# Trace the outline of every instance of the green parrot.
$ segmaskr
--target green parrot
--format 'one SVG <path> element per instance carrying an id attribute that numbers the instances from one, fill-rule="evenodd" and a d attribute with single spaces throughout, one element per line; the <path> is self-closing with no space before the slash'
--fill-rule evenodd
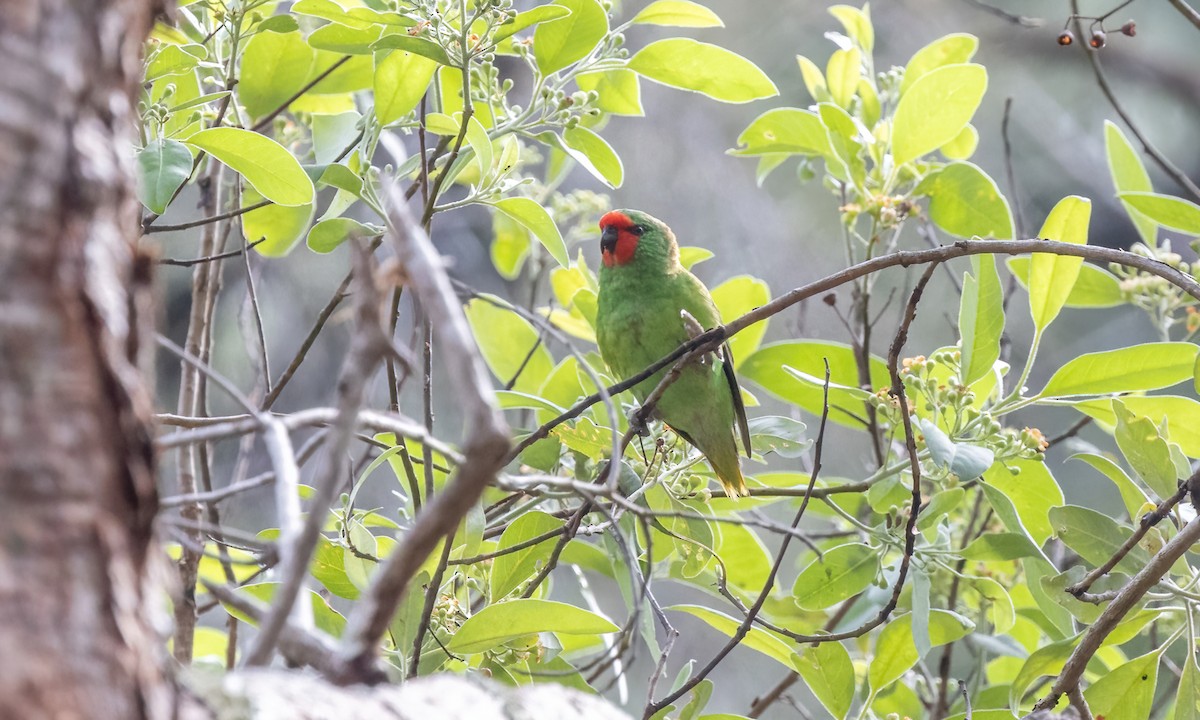
<path id="1" fill-rule="evenodd" d="M 636 210 L 612 210 L 600 218 L 602 266 L 600 270 L 596 331 L 600 353 L 614 376 L 622 380 L 638 374 L 701 331 L 720 325 L 719 313 L 705 285 L 679 263 L 679 250 L 674 234 L 662 221 Z M 729 498 L 749 495 L 741 470 L 733 428 L 736 422 L 748 458 L 751 451 L 747 420 L 728 345 L 720 352 L 690 363 L 664 393 L 654 410 L 656 416 L 706 456 Z M 639 401 L 644 401 L 669 370 L 665 368 L 632 388 Z"/>

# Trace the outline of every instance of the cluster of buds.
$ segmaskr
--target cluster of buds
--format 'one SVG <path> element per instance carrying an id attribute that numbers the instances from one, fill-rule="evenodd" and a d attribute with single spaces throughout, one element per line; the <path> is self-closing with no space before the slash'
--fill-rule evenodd
<path id="1" fill-rule="evenodd" d="M 708 487 L 708 481 L 702 477 L 691 473 L 678 475 L 664 484 L 664 488 L 673 496 L 679 499 L 693 499 L 706 504 L 711 498 L 711 492 Z"/>
<path id="2" fill-rule="evenodd" d="M 465 620 L 466 616 L 456 597 L 450 594 L 441 594 L 435 603 L 430 616 L 430 627 L 435 631 L 441 630 L 446 635 L 452 635 L 457 632 Z"/>
<path id="3" fill-rule="evenodd" d="M 1080 16 L 1073 16 L 1067 19 L 1068 25 L 1074 18 L 1094 20 L 1089 30 L 1088 45 L 1097 50 L 1105 47 L 1107 43 L 1107 33 L 1103 26 L 1103 18 L 1087 18 Z M 1064 28 L 1057 37 L 1057 43 L 1061 46 L 1069 46 L 1074 44 L 1076 39 L 1075 34 L 1068 28 Z M 1136 22 L 1130 19 L 1122 25 L 1119 32 L 1125 36 L 1132 37 L 1136 36 Z"/>
<path id="4" fill-rule="evenodd" d="M 546 650 L 539 635 L 535 633 L 516 638 L 497 648 L 486 653 L 493 661 L 502 666 L 511 665 L 531 661 L 540 662 L 544 659 Z"/>
<path id="5" fill-rule="evenodd" d="M 845 223 L 852 224 L 860 214 L 866 214 L 878 220 L 881 229 L 889 229 L 897 227 L 908 217 L 919 212 L 919 207 L 904 196 L 875 194 L 864 203 L 847 203 L 839 208 Z"/>
<path id="6" fill-rule="evenodd" d="M 1180 322 L 1185 322 L 1189 332 L 1200 328 L 1200 317 L 1196 316 L 1192 298 L 1165 278 L 1112 262 L 1109 267 L 1110 271 L 1118 277 L 1123 298 L 1128 302 L 1145 311 L 1158 326 L 1164 331 Z M 1169 239 L 1156 248 L 1142 243 L 1135 243 L 1130 249 L 1132 253 L 1159 261 L 1187 275 L 1191 275 L 1197 264 L 1185 261 L 1179 253 L 1173 251 Z M 1188 311 L 1183 319 L 1178 314 L 1182 310 Z"/>
<path id="7" fill-rule="evenodd" d="M 1020 459 L 1043 461 L 1045 452 L 1049 447 L 1049 441 L 1039 429 L 1026 427 L 1019 431 L 1013 428 L 1002 428 L 994 419 L 988 418 L 990 422 L 985 429 L 986 437 L 984 442 L 994 453 L 997 461 Z M 1014 474 L 1019 474 L 1019 468 L 1010 465 L 1009 471 Z"/>

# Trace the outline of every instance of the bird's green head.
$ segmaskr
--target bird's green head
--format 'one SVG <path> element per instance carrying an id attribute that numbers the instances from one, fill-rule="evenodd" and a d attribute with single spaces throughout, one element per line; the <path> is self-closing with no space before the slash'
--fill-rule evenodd
<path id="1" fill-rule="evenodd" d="M 678 245 L 670 228 L 663 222 L 641 211 L 623 209 L 609 211 L 600 219 L 602 260 L 605 267 L 610 268 L 632 264 L 636 266 L 669 268 L 678 263 Z"/>

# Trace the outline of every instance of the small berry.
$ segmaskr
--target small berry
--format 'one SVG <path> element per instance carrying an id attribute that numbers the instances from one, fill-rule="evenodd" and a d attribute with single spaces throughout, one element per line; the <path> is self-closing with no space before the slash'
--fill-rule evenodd
<path id="1" fill-rule="evenodd" d="M 1069 30 L 1064 30 L 1057 36 L 1057 41 L 1060 46 L 1068 46 L 1073 44 L 1075 39 L 1073 33 Z"/>
<path id="2" fill-rule="evenodd" d="M 1129 20 L 1121 26 L 1120 31 L 1127 36 L 1132 37 L 1136 36 L 1136 24 L 1134 20 Z"/>
<path id="3" fill-rule="evenodd" d="M 1097 30 L 1092 33 L 1089 43 L 1092 48 L 1099 49 L 1105 47 L 1106 43 L 1106 33 L 1101 30 Z"/>

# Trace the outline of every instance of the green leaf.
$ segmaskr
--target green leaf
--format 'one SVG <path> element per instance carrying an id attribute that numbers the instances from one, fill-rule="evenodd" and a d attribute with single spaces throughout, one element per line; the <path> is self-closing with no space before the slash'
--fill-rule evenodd
<path id="1" fill-rule="evenodd" d="M 559 19 L 542 22 L 534 31 L 534 52 L 538 67 L 545 76 L 556 72 L 586 57 L 607 34 L 609 26 L 607 13 L 596 0 L 555 0 L 555 3 L 570 10 L 570 15 Z"/>
<path id="2" fill-rule="evenodd" d="M 1041 646 L 1027 658 L 1010 686 L 1009 699 L 1009 708 L 1016 711 L 1026 691 L 1034 681 L 1043 675 L 1056 675 L 1062 670 L 1079 637 L 1072 637 Z"/>
<path id="3" fill-rule="evenodd" d="M 234 127 L 216 127 L 198 132 L 190 136 L 185 142 L 210 154 L 239 174 L 265 198 L 284 206 L 301 206 L 312 202 L 314 195 L 313 183 L 294 156 L 279 143 L 260 134 Z"/>
<path id="4" fill-rule="evenodd" d="M 573 635 L 616 633 L 620 629 L 606 618 L 566 603 L 536 599 L 518 599 L 489 605 L 466 620 L 447 645 L 447 650 L 459 653 L 478 653 L 523 636 L 543 632 L 552 632 Z"/>
<path id="5" fill-rule="evenodd" d="M 892 147 L 895 165 L 907 163 L 937 149 L 956 138 L 969 123 L 980 103 L 987 88 L 987 73 L 983 66 L 974 64 L 957 64 L 937 68 L 922 76 L 903 94 L 897 106 L 893 122 Z"/>
<path id="6" fill-rule="evenodd" d="M 679 259 L 681 264 L 684 268 L 689 270 L 696 265 L 714 257 L 714 253 L 704 248 L 683 246 L 679 248 Z"/>
<path id="7" fill-rule="evenodd" d="M 873 50 L 874 42 L 874 33 L 867 6 L 862 9 L 847 5 L 833 5 L 827 11 L 841 22 L 848 36 L 856 42 L 858 46 L 868 53 Z"/>
<path id="8" fill-rule="evenodd" d="M 242 214 L 240 218 L 244 237 L 250 242 L 264 240 L 255 247 L 256 252 L 266 257 L 280 257 L 288 254 L 305 235 L 314 214 L 314 206 L 310 204 L 295 206 L 286 206 L 271 204 Z M 248 207 L 263 201 L 262 196 L 251 187 L 247 187 L 242 190 L 241 199 L 242 207 Z"/>
<path id="9" fill-rule="evenodd" d="M 634 24 L 644 24 L 664 26 L 705 28 L 710 27 L 724 27 L 722 21 L 712 10 L 689 0 L 656 0 L 639 12 L 629 23 Z"/>
<path id="10" fill-rule="evenodd" d="M 742 103 L 777 95 L 778 91 L 773 82 L 753 63 L 737 54 L 717 46 L 685 38 L 671 38 L 653 42 L 639 51 L 629 60 L 628 67 L 644 77 L 667 86 L 701 93 L 721 102 Z"/>
<path id="11" fill-rule="evenodd" d="M 489 587 L 491 602 L 495 603 L 514 591 L 525 581 L 530 578 L 549 557 L 558 540 L 555 536 L 551 537 L 532 546 L 494 558 L 490 572 Z M 517 518 L 504 531 L 497 546 L 496 551 L 508 549 L 545 534 L 563 528 L 562 521 L 540 511 L 531 511 Z"/>
<path id="12" fill-rule="evenodd" d="M 445 50 L 437 43 L 424 38 L 411 36 L 406 34 L 395 34 L 384 36 L 372 45 L 374 50 L 399 50 L 431 60 L 440 65 L 451 67 L 452 63 Z"/>
<path id="13" fill-rule="evenodd" d="M 830 97 L 823 72 L 815 63 L 805 56 L 797 55 L 797 60 L 805 86 L 813 100 L 818 103 L 828 100 Z"/>
<path id="14" fill-rule="evenodd" d="M 731 150 L 730 154 L 741 156 L 754 156 L 783 153 L 824 156 L 831 151 L 827 132 L 818 115 L 814 112 L 792 108 L 775 108 L 759 116 L 738 137 L 739 148 Z"/>
<path id="15" fill-rule="evenodd" d="M 1145 493 L 1125 472 L 1120 466 L 1107 457 L 1088 453 L 1080 453 L 1067 458 L 1071 460 L 1080 460 L 1086 463 L 1111 480 L 1116 486 L 1128 513 L 1131 518 L 1138 517 L 1141 509 L 1149 500 Z M 1103 401 L 1111 416 L 1111 401 Z"/>
<path id="16" fill-rule="evenodd" d="M 358 222 L 349 218 L 331 218 L 319 221 L 309 230 L 306 241 L 309 248 L 315 252 L 324 254 L 331 252 L 351 237 L 365 238 L 380 235 L 383 231 L 382 227 Z"/>
<path id="17" fill-rule="evenodd" d="M 814 646 L 809 644 L 800 652 L 798 661 L 795 661 L 797 671 L 817 700 L 836 718 L 845 717 L 851 707 L 856 687 L 855 671 L 849 654 L 844 646 L 838 642 L 825 642 Z"/>
<path id="18" fill-rule="evenodd" d="M 989 374 L 1000 355 L 1000 341 L 1004 330 L 1005 318 L 1003 303 L 1003 293 L 993 255 L 972 256 L 972 264 L 975 275 L 964 274 L 959 319 L 959 328 L 961 335 L 960 377 L 964 385 L 969 385 Z"/>
<path id="19" fill-rule="evenodd" d="M 1177 489 L 1177 471 L 1171 458 L 1169 446 L 1153 422 L 1147 417 L 1137 418 L 1120 400 L 1112 399 L 1112 406 L 1117 420 L 1115 439 L 1128 464 L 1149 488 L 1161 498 L 1169 498 Z"/>
<path id="20" fill-rule="evenodd" d="M 465 313 L 485 361 L 489 368 L 502 384 L 508 384 L 520 369 L 521 373 L 512 389 L 522 392 L 535 393 L 554 366 L 550 353 L 539 341 L 538 333 L 528 321 L 509 310 L 497 306 L 487 299 L 477 298 L 470 301 L 465 308 Z M 497 298 L 495 302 L 505 303 Z"/>
<path id="21" fill-rule="evenodd" d="M 1195 344 L 1180 342 L 1143 343 L 1113 350 L 1085 354 L 1069 361 L 1055 372 L 1039 395 L 1043 397 L 1055 397 L 1130 392 L 1165 388 L 1192 378 L 1199 348 Z"/>
<path id="22" fill-rule="evenodd" d="M 398 120 L 414 110 L 424 95 L 438 67 L 438 63 L 426 57 L 405 51 L 396 50 L 376 60 L 374 80 L 375 113 L 380 123 L 386 126 Z"/>
<path id="23" fill-rule="evenodd" d="M 855 355 L 848 345 L 805 340 L 767 344 L 745 359 L 738 370 L 742 377 L 754 382 L 775 397 L 798 406 L 816 415 L 821 415 L 823 400 L 824 361 L 828 359 L 831 373 L 830 381 L 846 389 L 830 388 L 830 421 L 853 427 L 863 427 L 858 419 L 864 412 Z M 877 388 L 890 386 L 890 382 L 886 365 L 881 358 L 872 356 L 870 363 L 870 385 Z M 787 368 L 792 368 L 819 380 L 814 383 L 806 382 L 789 373 Z"/>
<path id="24" fill-rule="evenodd" d="M 1131 660 L 1103 676 L 1084 691 L 1084 698 L 1095 717 L 1102 717 L 1106 720 L 1146 720 L 1150 716 L 1154 698 L 1161 650 L 1157 650 Z"/>
<path id="25" fill-rule="evenodd" d="M 1038 333 L 1054 320 L 1066 302 L 1080 272 L 1083 258 L 1041 253 L 1035 253 L 1031 260 L 1029 287 L 1031 315 Z M 1052 240 L 1081 245 L 1086 244 L 1091 210 L 1091 200 L 1077 196 L 1068 196 L 1060 201 L 1050 212 L 1038 235 L 1040 239 Z"/>
<path id="26" fill-rule="evenodd" d="M 138 152 L 138 188 L 140 199 L 149 210 L 160 215 L 164 212 L 177 191 L 187 180 L 191 173 L 194 157 L 183 143 L 169 139 L 150 142 Z"/>
<path id="27" fill-rule="evenodd" d="M 722 323 L 727 323 L 769 302 L 771 298 L 769 288 L 765 281 L 748 275 L 738 275 L 711 289 L 711 296 L 718 309 Z M 759 347 L 767 329 L 767 321 L 754 324 L 730 338 L 728 342 L 736 368 Z"/>
<path id="28" fill-rule="evenodd" d="M 932 420 L 921 418 L 919 424 L 932 460 L 936 463 L 947 468 L 962 480 L 969 480 L 980 476 L 993 464 L 994 458 L 993 451 L 981 445 L 953 441 Z"/>
<path id="29" fill-rule="evenodd" d="M 1127 396 L 1120 398 L 1126 408 L 1136 416 L 1148 418 L 1158 425 L 1162 425 L 1167 418 L 1171 419 L 1171 442 L 1179 444 L 1188 457 L 1200 457 L 1200 403 L 1189 397 L 1166 395 L 1149 396 Z M 1110 398 L 1100 398 L 1072 403 L 1075 408 L 1112 428 L 1116 426 L 1117 421 Z"/>
<path id="30" fill-rule="evenodd" d="M 717 555 L 725 562 L 726 578 L 729 584 L 750 592 L 757 592 L 763 587 L 771 568 L 772 560 L 765 546 L 758 536 L 748 526 L 727 524 L 722 526 L 716 547 Z"/>
<path id="31" fill-rule="evenodd" d="M 553 219 L 543 207 L 533 200 L 525 197 L 509 197 L 494 202 L 492 206 L 519 223 L 531 232 L 561 266 L 565 268 L 570 266 L 565 243 Z"/>
<path id="32" fill-rule="evenodd" d="M 601 137 L 592 131 L 581 126 L 563 130 L 562 138 L 570 154 L 595 177 L 611 188 L 619 187 L 623 181 L 623 167 L 620 158 L 609 144 Z"/>
<path id="33" fill-rule="evenodd" d="M 316 59 L 316 54 L 298 31 L 287 33 L 258 33 L 252 36 L 246 45 L 241 58 L 241 70 L 238 80 L 238 97 L 251 117 L 260 117 L 274 110 L 292 97 L 303 88 L 309 77 Z"/>
<path id="34" fill-rule="evenodd" d="M 1104 308 L 1118 306 L 1126 302 L 1120 287 L 1120 281 L 1107 270 L 1084 262 L 1080 267 L 1080 273 L 1065 302 L 1065 307 Z M 1008 269 L 1022 286 L 1028 290 L 1030 267 L 1032 263 L 1032 257 L 1013 257 L 1006 260 Z"/>
<path id="35" fill-rule="evenodd" d="M 1189 652 L 1185 661 L 1176 699 L 1173 720 L 1200 720 L 1200 668 L 1197 664 L 1195 652 Z"/>
<path id="36" fill-rule="evenodd" d="M 861 53 L 858 47 L 847 49 L 841 49 L 833 52 L 828 62 L 826 70 L 827 86 L 834 102 L 842 108 L 848 108 L 855 95 L 861 74 Z"/>
<path id="37" fill-rule="evenodd" d="M 362 117 L 356 110 L 337 114 L 314 114 L 311 119 L 314 160 L 317 164 L 326 164 L 333 163 L 348 145 L 354 140 L 358 133 L 358 124 Z"/>
<path id="38" fill-rule="evenodd" d="M 997 635 L 1008 633 L 1013 627 L 1016 621 L 1016 611 L 1012 598 L 1004 585 L 989 577 L 970 577 L 969 586 L 983 598 L 988 601 L 988 614 L 993 626 L 992 632 Z"/>
<path id="39" fill-rule="evenodd" d="M 307 43 L 311 48 L 344 54 L 361 55 L 371 55 L 373 51 L 373 46 L 380 38 L 384 29 L 377 26 L 372 26 L 365 28 L 353 28 L 335 23 L 331 23 L 315 30 L 307 37 Z"/>
<path id="40" fill-rule="evenodd" d="M 871 585 L 879 571 L 880 552 L 864 544 L 853 543 L 839 546 L 827 551 L 803 570 L 795 581 L 792 592 L 795 603 L 801 608 L 807 610 L 819 610 L 829 607 L 858 594 Z"/>
<path id="41" fill-rule="evenodd" d="M 989 532 L 977 538 L 961 551 L 961 556 L 969 560 L 980 561 L 1008 561 L 1028 557 L 1041 557 L 1041 551 L 1026 535 L 1019 533 L 1007 533 Z"/>
<path id="42" fill-rule="evenodd" d="M 783 458 L 795 459 L 802 456 L 813 443 L 805 437 L 806 426 L 803 422 L 787 417 L 767 415 L 751 418 L 748 422 L 754 450 L 762 454 L 773 452 Z"/>
<path id="43" fill-rule="evenodd" d="M 580 89 L 585 92 L 596 91 L 599 96 L 596 102 L 596 107 L 604 112 L 616 115 L 633 116 L 644 116 L 640 95 L 640 83 L 637 73 L 626 68 L 580 74 L 575 79 Z"/>
<path id="44" fill-rule="evenodd" d="M 1120 128 L 1110 121 L 1105 120 L 1105 140 L 1107 160 L 1116 193 L 1127 192 L 1151 192 L 1153 189 L 1151 181 L 1138 153 Z M 1157 224 L 1125 203 L 1125 207 L 1143 242 L 1152 247 L 1157 245 Z"/>
<path id="45" fill-rule="evenodd" d="M 868 678 L 872 691 L 879 691 L 897 680 L 918 661 L 919 657 L 912 635 L 912 613 L 907 613 L 896 618 L 879 633 L 875 648 L 875 654 L 868 669 Z M 935 647 L 959 640 L 974 630 L 974 623 L 952 611 L 933 609 L 929 617 L 929 630 L 931 645 Z"/>
<path id="46" fill-rule="evenodd" d="M 966 160 L 973 155 L 978 145 L 979 137 L 978 132 L 973 125 L 968 124 L 954 139 L 942 146 L 939 150 L 948 160 Z"/>
<path id="47" fill-rule="evenodd" d="M 953 162 L 921 183 L 916 192 L 930 196 L 929 217 L 945 232 L 963 238 L 977 237 L 1010 240 L 1015 236 L 1013 220 L 1009 206 L 994 180 L 974 164 L 967 162 Z"/>
<path id="48" fill-rule="evenodd" d="M 1059 539 L 1088 563 L 1098 567 L 1115 555 L 1132 531 L 1122 527 L 1106 515 L 1088 508 L 1071 505 L 1050 508 L 1049 518 Z M 1149 554 L 1141 546 L 1134 546 L 1116 567 L 1121 571 L 1131 574 L 1135 573 L 1149 561 Z"/>
<path id="49" fill-rule="evenodd" d="M 761 628 L 752 626 L 741 645 L 774 659 L 790 670 L 796 669 L 798 657 L 787 643 L 775 635 Z M 726 636 L 730 638 L 741 624 L 741 620 L 729 616 L 704 606 L 684 604 L 668 607 L 667 610 L 684 612 L 695 616 Z"/>
<path id="50" fill-rule="evenodd" d="M 498 44 L 516 33 L 538 24 L 565 17 L 571 13 L 570 9 L 561 5 L 542 5 L 517 14 L 513 21 L 500 26 L 496 31 L 493 37 L 494 42 Z"/>
<path id="51" fill-rule="evenodd" d="M 494 235 L 490 250 L 492 262 L 501 276 L 507 280 L 513 280 L 518 277 L 528 253 L 530 245 L 530 235 L 524 226 L 504 213 L 494 213 L 493 218 L 493 231 Z"/>
<path id="52" fill-rule="evenodd" d="M 1005 464 L 1012 466 L 1020 472 L 1015 476 L 1002 464 L 994 464 L 983 476 L 985 484 L 997 490 L 1010 500 L 1023 526 L 1034 542 L 1040 545 L 1054 533 L 1048 517 L 1048 508 L 1064 504 L 1062 492 L 1045 463 L 1034 460 L 1006 460 Z M 1017 528 L 1007 527 L 1011 531 L 1017 532 Z"/>
<path id="53" fill-rule="evenodd" d="M 951 34 L 935 40 L 916 52 L 907 64 L 900 90 L 902 96 L 918 80 L 930 72 L 943 66 L 967 63 L 973 56 L 978 46 L 978 38 L 968 34 Z"/>
<path id="54" fill-rule="evenodd" d="M 1152 221 L 1168 229 L 1200 237 L 1200 205 L 1177 197 L 1149 192 L 1120 192 L 1116 195 L 1128 206 L 1139 212 Z"/>

